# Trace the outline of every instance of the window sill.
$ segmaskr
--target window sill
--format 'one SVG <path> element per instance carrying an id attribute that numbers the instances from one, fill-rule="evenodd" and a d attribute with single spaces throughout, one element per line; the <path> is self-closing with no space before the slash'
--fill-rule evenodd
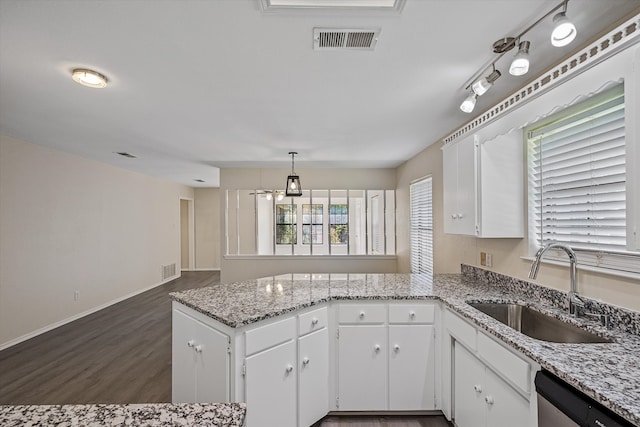
<path id="1" fill-rule="evenodd" d="M 635 280 L 640 280 L 640 273 L 629 272 L 618 270 L 581 264 L 580 264 L 578 260 L 577 267 L 578 271 L 586 271 L 604 275 L 612 276 Z M 544 264 L 549 264 L 559 266 L 563 266 L 568 268 L 569 264 L 567 261 L 563 261 L 548 259 L 543 258 L 541 262 Z M 533 256 L 522 256 L 519 258 L 525 261 L 533 262 L 534 258 Z"/>
<path id="2" fill-rule="evenodd" d="M 297 259 L 332 260 L 340 259 L 341 260 L 363 260 L 367 259 L 386 260 L 395 260 L 397 255 L 226 255 L 222 258 L 226 260 L 263 260 L 267 259 L 272 260 L 286 260 Z"/>

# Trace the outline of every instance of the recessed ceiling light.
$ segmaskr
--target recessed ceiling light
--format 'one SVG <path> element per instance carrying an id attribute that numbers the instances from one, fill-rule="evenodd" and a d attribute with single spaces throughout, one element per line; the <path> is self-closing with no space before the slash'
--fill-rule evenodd
<path id="1" fill-rule="evenodd" d="M 102 88 L 106 87 L 107 83 L 107 78 L 103 75 L 95 71 L 87 69 L 77 68 L 72 71 L 72 76 L 73 80 L 80 84 L 88 87 L 97 88 Z"/>

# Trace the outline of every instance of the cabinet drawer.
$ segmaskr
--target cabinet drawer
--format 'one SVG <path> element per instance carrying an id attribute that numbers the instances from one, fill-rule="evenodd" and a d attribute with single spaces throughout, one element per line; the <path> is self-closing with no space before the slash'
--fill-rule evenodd
<path id="1" fill-rule="evenodd" d="M 396 324 L 398 323 L 403 324 L 430 324 L 434 322 L 435 316 L 435 306 L 430 304 L 428 305 L 406 305 L 389 305 L 389 323 Z"/>
<path id="2" fill-rule="evenodd" d="M 524 392 L 528 394 L 530 390 L 530 366 L 528 362 L 522 359 L 483 333 L 479 333 L 477 339 L 477 354 L 489 364 L 493 370 L 501 374 Z"/>
<path id="3" fill-rule="evenodd" d="M 378 304 L 342 304 L 339 308 L 339 324 L 361 324 L 384 323 L 386 320 L 386 306 L 382 303 Z"/>
<path id="4" fill-rule="evenodd" d="M 314 331 L 327 327 L 328 323 L 327 313 L 327 309 L 328 308 L 324 307 L 298 316 L 298 331 L 300 337 Z"/>
<path id="5" fill-rule="evenodd" d="M 247 356 L 288 341 L 294 339 L 296 335 L 296 324 L 294 316 L 290 318 L 246 331 L 245 336 L 245 355 Z"/>
<path id="6" fill-rule="evenodd" d="M 471 325 L 456 315 L 445 309 L 444 318 L 444 323 L 449 331 L 456 339 L 464 344 L 469 348 L 476 351 L 476 340 L 477 336 L 476 329 Z"/>

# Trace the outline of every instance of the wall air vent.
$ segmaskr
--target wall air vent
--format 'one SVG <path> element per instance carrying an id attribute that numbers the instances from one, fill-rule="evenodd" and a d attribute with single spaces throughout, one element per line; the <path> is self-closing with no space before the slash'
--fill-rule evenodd
<path id="1" fill-rule="evenodd" d="M 346 29 L 324 28 L 314 28 L 314 50 L 374 50 L 378 40 L 380 28 L 374 29 Z"/>
<path id="2" fill-rule="evenodd" d="M 176 263 L 171 263 L 173 264 L 163 265 L 161 267 L 161 280 L 163 281 L 167 280 L 176 276 Z"/>

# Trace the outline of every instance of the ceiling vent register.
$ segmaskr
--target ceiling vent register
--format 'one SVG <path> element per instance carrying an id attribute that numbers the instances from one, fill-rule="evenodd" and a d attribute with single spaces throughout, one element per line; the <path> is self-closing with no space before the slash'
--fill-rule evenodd
<path id="1" fill-rule="evenodd" d="M 380 29 L 346 29 L 314 28 L 314 50 L 374 50 L 378 40 Z"/>

